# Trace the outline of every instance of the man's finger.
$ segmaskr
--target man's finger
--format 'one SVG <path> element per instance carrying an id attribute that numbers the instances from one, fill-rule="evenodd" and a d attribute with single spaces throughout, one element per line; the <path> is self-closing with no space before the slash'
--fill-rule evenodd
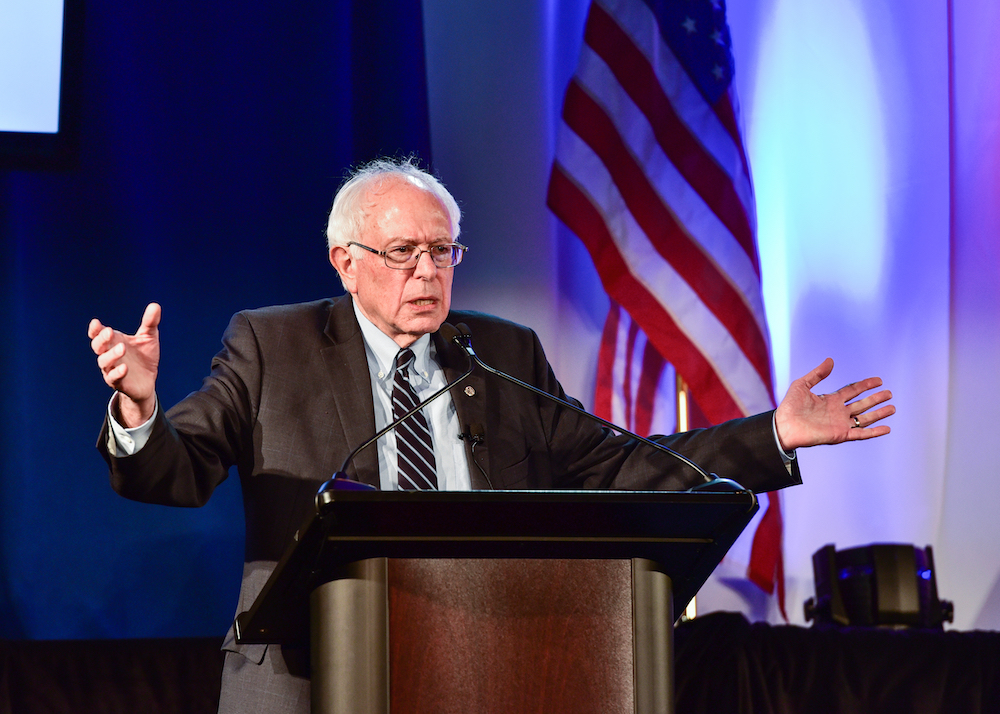
<path id="1" fill-rule="evenodd" d="M 115 332 L 110 327 L 102 327 L 102 329 L 93 337 L 91 345 L 93 351 L 99 355 L 103 353 L 109 349 L 111 345 L 111 340 Z"/>
<path id="2" fill-rule="evenodd" d="M 124 344 L 120 343 L 98 355 L 98 365 L 103 371 L 109 368 L 123 356 L 125 352 Z"/>
<path id="3" fill-rule="evenodd" d="M 121 363 L 106 373 L 105 378 L 106 383 L 114 389 L 118 389 L 121 381 L 127 375 L 128 369 L 127 364 Z"/>
<path id="4" fill-rule="evenodd" d="M 153 303 L 148 304 L 143 314 L 140 326 L 138 331 L 151 331 L 157 327 L 161 318 L 161 306 L 157 303 Z"/>
<path id="5" fill-rule="evenodd" d="M 819 365 L 803 377 L 804 383 L 810 390 L 830 375 L 833 369 L 834 365 L 833 359 L 828 357 Z"/>
<path id="6" fill-rule="evenodd" d="M 878 377 L 871 377 L 861 381 L 849 384 L 837 391 L 837 393 L 845 402 L 845 403 L 866 392 L 879 387 L 883 384 L 882 379 Z"/>
<path id="7" fill-rule="evenodd" d="M 896 410 L 894 405 L 887 405 L 871 412 L 866 413 L 866 418 L 870 424 L 877 422 L 894 414 Z"/>
<path id="8" fill-rule="evenodd" d="M 891 399 L 892 395 L 890 390 L 882 390 L 882 391 L 872 394 L 853 402 L 849 402 L 845 405 L 850 409 L 852 414 L 860 414 L 870 409 L 875 406 Z"/>
<path id="9" fill-rule="evenodd" d="M 109 350 L 99 355 L 98 356 L 97 362 L 99 369 L 106 373 L 113 367 L 118 360 L 118 356 L 114 354 Z"/>
<path id="10" fill-rule="evenodd" d="M 102 324 L 97 318 L 93 318 L 90 322 L 88 328 L 88 337 L 93 340 L 100 332 L 103 328 Z"/>
<path id="11" fill-rule="evenodd" d="M 879 437 L 890 433 L 890 427 L 885 425 L 880 425 L 880 426 L 858 429 L 853 429 L 848 432 L 848 440 L 864 440 Z"/>

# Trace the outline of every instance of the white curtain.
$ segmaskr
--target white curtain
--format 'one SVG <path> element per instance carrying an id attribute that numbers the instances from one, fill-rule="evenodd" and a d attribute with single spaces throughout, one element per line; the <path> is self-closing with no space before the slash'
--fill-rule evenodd
<path id="1" fill-rule="evenodd" d="M 779 392 L 829 355 L 837 362 L 825 391 L 873 374 L 883 376 L 898 409 L 891 436 L 876 441 L 800 451 L 805 486 L 785 491 L 785 554 L 790 619 L 801 623 L 801 602 L 813 594 L 811 554 L 828 542 L 842 548 L 876 542 L 934 545 L 940 596 L 955 601 L 956 627 L 1000 627 L 1000 520 L 996 516 L 993 429 L 1000 406 L 1000 246 L 1000 89 L 992 79 L 1000 52 L 990 40 L 1000 32 L 1000 13 L 990 0 L 957 3 L 950 25 L 948 0 L 900 4 L 889 0 L 746 0 L 728 3 L 738 86 L 757 197 L 763 274 Z M 567 392 L 591 404 L 598 340 L 608 304 L 583 249 L 547 212 L 545 194 L 562 94 L 576 64 L 587 6 L 583 0 L 517 0 L 488 4 L 423 0 L 434 166 L 464 207 L 463 239 L 472 249 L 456 280 L 456 306 L 488 311 L 535 327 Z M 699 598 L 699 609 L 740 609 L 755 619 L 776 619 L 775 605 L 742 579 L 746 555 L 744 541 Z"/>

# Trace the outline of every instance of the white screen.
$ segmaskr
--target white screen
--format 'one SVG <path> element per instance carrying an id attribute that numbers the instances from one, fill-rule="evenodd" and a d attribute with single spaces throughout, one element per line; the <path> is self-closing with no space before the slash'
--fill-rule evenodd
<path id="1" fill-rule="evenodd" d="M 43 133 L 56 133 L 59 128 L 60 77 L 63 28 L 63 0 L 0 0 L 0 131 Z"/>

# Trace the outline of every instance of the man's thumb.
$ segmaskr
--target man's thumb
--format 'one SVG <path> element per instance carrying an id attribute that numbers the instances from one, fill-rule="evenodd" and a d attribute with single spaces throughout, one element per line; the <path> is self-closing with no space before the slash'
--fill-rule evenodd
<path id="1" fill-rule="evenodd" d="M 161 306 L 154 302 L 147 305 L 142 318 L 140 326 L 140 330 L 144 330 L 149 331 L 157 328 L 161 318 Z"/>

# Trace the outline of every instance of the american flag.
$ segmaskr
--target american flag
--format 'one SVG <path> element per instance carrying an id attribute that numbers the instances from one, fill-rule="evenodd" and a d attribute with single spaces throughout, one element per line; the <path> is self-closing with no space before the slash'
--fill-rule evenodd
<path id="1" fill-rule="evenodd" d="M 655 425 L 671 364 L 690 387 L 691 396 L 711 424 L 774 408 L 770 346 L 761 289 L 753 188 L 738 121 L 738 107 L 732 82 L 734 68 L 723 0 L 595 0 L 590 6 L 579 64 L 566 92 L 548 196 L 548 206 L 586 244 L 612 304 L 603 333 L 594 410 L 642 433 Z M 783 607 L 780 500 L 774 493 L 755 534 L 748 576 L 769 593 L 776 587 Z"/>

